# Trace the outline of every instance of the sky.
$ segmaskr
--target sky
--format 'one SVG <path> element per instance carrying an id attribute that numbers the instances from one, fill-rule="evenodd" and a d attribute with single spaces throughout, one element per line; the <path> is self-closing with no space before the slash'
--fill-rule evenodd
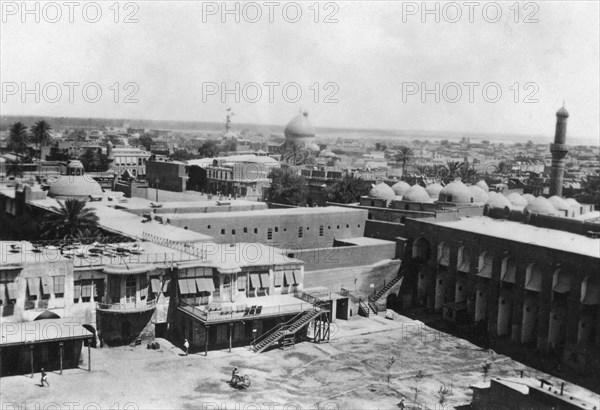
<path id="1" fill-rule="evenodd" d="M 555 112 L 564 103 L 570 113 L 568 135 L 598 141 L 600 133 L 599 5 L 598 1 L 496 2 L 412 2 L 408 1 L 296 2 L 194 2 L 188 1 L 76 2 L 70 7 L 61 2 L 30 2 L 25 10 L 22 2 L 2 1 L 2 23 L 0 27 L 0 78 L 2 85 L 1 114 L 206 121 L 223 121 L 226 109 L 232 107 L 234 123 L 284 124 L 304 109 L 315 126 L 476 133 L 554 135 Z"/>

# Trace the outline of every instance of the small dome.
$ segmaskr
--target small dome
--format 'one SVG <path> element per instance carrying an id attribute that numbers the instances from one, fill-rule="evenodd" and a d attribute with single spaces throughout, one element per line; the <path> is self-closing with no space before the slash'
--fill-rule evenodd
<path id="1" fill-rule="evenodd" d="M 561 210 L 569 210 L 571 207 L 564 199 L 558 196 L 555 195 L 551 197 L 548 200 L 556 209 Z"/>
<path id="2" fill-rule="evenodd" d="M 468 187 L 470 190 L 473 196 L 473 201 L 477 203 L 485 203 L 489 198 L 489 194 L 480 187 L 476 185 L 472 185 Z"/>
<path id="3" fill-rule="evenodd" d="M 411 187 L 409 184 L 404 181 L 400 181 L 391 186 L 397 196 L 403 196 Z"/>
<path id="4" fill-rule="evenodd" d="M 67 168 L 76 169 L 84 169 L 84 167 L 82 163 L 78 160 L 72 160 L 68 162 L 67 167 Z"/>
<path id="5" fill-rule="evenodd" d="M 387 201 L 391 201 L 391 200 L 395 199 L 396 195 L 391 187 L 386 184 L 382 182 L 378 184 L 373 184 L 370 193 L 369 191 L 369 196 L 374 198 L 383 199 Z"/>
<path id="6" fill-rule="evenodd" d="M 62 175 L 58 180 L 50 185 L 48 195 L 50 197 L 61 199 L 66 199 L 70 198 L 79 199 L 87 199 L 91 196 L 99 196 L 103 195 L 102 189 L 97 181 L 82 175 Z"/>
<path id="7" fill-rule="evenodd" d="M 480 180 L 474 185 L 482 189 L 483 191 L 488 192 L 489 192 L 489 187 L 485 181 L 484 180 Z"/>
<path id="8" fill-rule="evenodd" d="M 473 199 L 473 196 L 470 189 L 461 181 L 454 181 L 449 184 L 440 191 L 439 198 L 439 202 L 449 202 L 461 204 L 471 203 Z"/>
<path id="9" fill-rule="evenodd" d="M 508 207 L 509 209 L 511 208 L 511 204 L 510 202 L 504 195 L 493 192 L 490 192 L 489 198 L 485 205 L 487 205 L 491 208 L 497 208 L 504 209 Z"/>
<path id="10" fill-rule="evenodd" d="M 431 202 L 431 198 L 427 192 L 425 188 L 419 185 L 413 185 L 404 193 L 403 198 L 404 201 L 413 202 Z"/>
<path id="11" fill-rule="evenodd" d="M 303 137 L 315 137 L 315 132 L 314 128 L 311 123 L 308 119 L 308 112 L 303 113 L 295 117 L 289 122 L 285 128 L 284 133 L 286 138 Z"/>
<path id="12" fill-rule="evenodd" d="M 557 117 L 561 117 L 568 118 L 569 117 L 569 113 L 568 112 L 564 106 L 564 105 L 557 111 L 556 115 Z"/>
<path id="13" fill-rule="evenodd" d="M 522 197 L 529 203 L 531 203 L 535 198 L 535 196 L 531 194 L 523 194 Z"/>
<path id="14" fill-rule="evenodd" d="M 576 207 L 580 207 L 581 205 L 580 203 L 573 198 L 566 198 L 568 199 L 564 199 L 564 200 L 571 208 Z"/>
<path id="15" fill-rule="evenodd" d="M 443 186 L 438 183 L 434 183 L 429 185 L 425 188 L 430 197 L 436 200 L 438 199 L 439 195 L 443 188 Z"/>
<path id="16" fill-rule="evenodd" d="M 523 207 L 527 206 L 529 202 L 524 197 L 519 194 L 515 192 L 509 194 L 507 198 L 510 202 L 513 205 L 519 207 Z"/>
<path id="17" fill-rule="evenodd" d="M 532 213 L 543 214 L 551 215 L 556 214 L 556 209 L 549 200 L 541 196 L 538 196 L 530 203 L 525 207 L 525 211 Z"/>

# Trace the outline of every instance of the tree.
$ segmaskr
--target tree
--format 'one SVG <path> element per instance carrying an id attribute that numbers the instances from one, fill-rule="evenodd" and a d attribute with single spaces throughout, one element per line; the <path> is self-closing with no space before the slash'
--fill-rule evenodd
<path id="1" fill-rule="evenodd" d="M 221 152 L 236 152 L 238 143 L 236 138 L 229 138 L 222 142 L 220 149 Z"/>
<path id="2" fill-rule="evenodd" d="M 424 376 L 421 370 L 414 376 L 415 383 L 415 387 L 414 385 L 413 390 L 415 391 L 414 402 L 417 403 L 418 396 L 419 390 L 419 386 Z"/>
<path id="3" fill-rule="evenodd" d="M 53 212 L 46 216 L 41 225 L 42 238 L 50 239 L 71 239 L 89 237 L 96 235 L 99 231 L 98 218 L 94 209 L 86 208 L 86 202 L 75 199 L 68 199 L 64 202 L 59 202 L 60 207 L 53 206 L 51 209 Z"/>
<path id="4" fill-rule="evenodd" d="M 487 362 L 485 362 L 485 363 L 482 367 L 482 373 L 484 381 L 484 383 L 488 375 L 491 368 L 491 363 Z"/>
<path id="5" fill-rule="evenodd" d="M 143 134 L 143 135 L 139 137 L 139 144 L 145 147 L 146 150 L 149 151 L 151 150 L 151 146 L 152 146 L 154 142 L 151 136 L 147 134 Z"/>
<path id="6" fill-rule="evenodd" d="M 299 166 L 300 165 L 314 165 L 316 162 L 316 158 L 314 152 L 304 148 L 299 145 L 294 143 L 291 143 L 287 145 L 285 150 L 283 154 L 283 159 L 287 164 Z"/>
<path id="7" fill-rule="evenodd" d="M 10 130 L 9 139 L 7 147 L 9 150 L 14 152 L 18 154 L 21 154 L 25 152 L 27 148 L 27 139 L 28 141 L 27 127 L 23 124 L 21 122 L 17 122 L 11 126 Z"/>
<path id="8" fill-rule="evenodd" d="M 192 153 L 185 149 L 179 149 L 181 150 L 176 150 L 172 155 L 171 153 L 170 158 L 175 161 L 186 161 L 192 159 L 194 159 L 196 156 Z"/>
<path id="9" fill-rule="evenodd" d="M 212 140 L 208 140 L 202 144 L 198 150 L 198 154 L 203 158 L 212 158 L 218 155 L 219 151 L 219 149 L 216 142 Z"/>
<path id="10" fill-rule="evenodd" d="M 403 147 L 400 147 L 399 152 L 395 155 L 394 159 L 397 164 L 402 164 L 402 175 L 405 175 L 406 169 L 407 164 L 411 161 L 414 155 L 414 154 L 413 150 L 409 147 L 405 146 L 401 146 Z"/>
<path id="11" fill-rule="evenodd" d="M 308 194 L 308 187 L 305 178 L 297 174 L 294 168 L 274 168 L 269 175 L 271 179 L 271 184 L 267 194 L 267 199 L 269 202 L 300 206 L 305 206 Z"/>
<path id="12" fill-rule="evenodd" d="M 95 172 L 102 172 L 107 170 L 108 166 L 108 157 L 99 150 L 89 148 L 79 158 L 83 165 L 86 171 Z"/>
<path id="13" fill-rule="evenodd" d="M 395 358 L 394 356 L 390 356 L 385 366 L 387 371 L 387 380 L 388 384 L 390 382 L 391 374 L 391 369 L 395 362 Z"/>
<path id="14" fill-rule="evenodd" d="M 452 179 L 453 179 L 460 175 L 463 168 L 464 167 L 462 162 L 458 161 L 447 161 L 446 166 L 448 172 L 448 176 Z"/>
<path id="15" fill-rule="evenodd" d="M 359 177 L 356 177 L 351 174 L 345 174 L 341 180 L 337 181 L 332 185 L 325 188 L 324 193 L 327 201 L 346 204 L 360 201 L 360 197 L 368 194 L 371 188 L 371 184 Z"/>
<path id="16" fill-rule="evenodd" d="M 31 128 L 31 132 L 32 138 L 36 145 L 36 149 L 37 149 L 46 145 L 50 138 L 49 132 L 51 129 L 50 125 L 46 121 L 42 120 L 35 123 L 35 125 Z M 41 150 L 40 152 L 40 160 L 41 158 Z"/>

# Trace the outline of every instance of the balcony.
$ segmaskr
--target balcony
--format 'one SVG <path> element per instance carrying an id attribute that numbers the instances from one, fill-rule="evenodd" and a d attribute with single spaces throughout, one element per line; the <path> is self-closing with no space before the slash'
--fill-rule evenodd
<path id="1" fill-rule="evenodd" d="M 258 318 L 272 317 L 299 313 L 313 309 L 315 304 L 289 295 L 276 295 L 274 296 L 269 296 L 249 298 L 235 303 L 214 304 L 195 306 L 183 301 L 179 301 L 179 310 L 180 310 L 206 323 L 215 323 Z"/>
<path id="2" fill-rule="evenodd" d="M 157 303 L 157 299 L 152 300 L 130 303 L 119 303 L 115 304 L 99 303 L 96 304 L 96 310 L 109 313 L 119 313 L 124 314 L 145 312 L 151 310 L 155 308 Z"/>

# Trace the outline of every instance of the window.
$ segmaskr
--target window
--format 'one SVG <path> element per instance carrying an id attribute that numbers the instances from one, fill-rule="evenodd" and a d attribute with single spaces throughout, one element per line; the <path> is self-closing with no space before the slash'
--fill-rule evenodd
<path id="1" fill-rule="evenodd" d="M 321 236 L 321 238 L 324 234 L 324 226 L 322 225 L 320 225 L 319 230 L 319 236 Z"/>
<path id="2" fill-rule="evenodd" d="M 446 198 L 446 202 L 451 202 L 452 200 L 452 195 L 447 195 Z"/>
<path id="3" fill-rule="evenodd" d="M 258 234 L 258 229 L 256 228 L 254 228 L 254 234 Z"/>
<path id="4" fill-rule="evenodd" d="M 243 230 L 244 233 L 248 233 L 248 228 L 246 227 L 244 227 Z"/>
<path id="5" fill-rule="evenodd" d="M 346 228 L 349 228 L 349 224 L 346 224 Z"/>
<path id="6" fill-rule="evenodd" d="M 232 229 L 232 235 L 235 235 L 236 234 L 235 229 Z"/>
<path id="7" fill-rule="evenodd" d="M 225 229 L 221 229 L 221 234 L 224 235 L 225 233 Z"/>
<path id="8" fill-rule="evenodd" d="M 275 227 L 274 229 L 277 234 L 278 231 L 278 227 Z"/>
<path id="9" fill-rule="evenodd" d="M 125 293 L 126 303 L 135 303 L 136 301 L 136 277 L 132 275 L 131 275 L 127 277 L 126 282 L 126 286 Z"/>
<path id="10" fill-rule="evenodd" d="M 211 225 L 208 225 L 207 228 L 208 229 L 210 230 L 211 229 Z"/>
<path id="11" fill-rule="evenodd" d="M 303 229 L 304 228 L 300 227 L 298 229 L 298 238 L 302 238 L 303 236 Z"/>
<path id="12" fill-rule="evenodd" d="M 53 292 L 56 298 L 64 298 L 65 278 L 64 276 L 56 276 L 54 277 L 53 278 Z"/>
<path id="13" fill-rule="evenodd" d="M 272 240 L 273 235 L 273 231 L 270 227 L 267 231 L 267 240 Z"/>

